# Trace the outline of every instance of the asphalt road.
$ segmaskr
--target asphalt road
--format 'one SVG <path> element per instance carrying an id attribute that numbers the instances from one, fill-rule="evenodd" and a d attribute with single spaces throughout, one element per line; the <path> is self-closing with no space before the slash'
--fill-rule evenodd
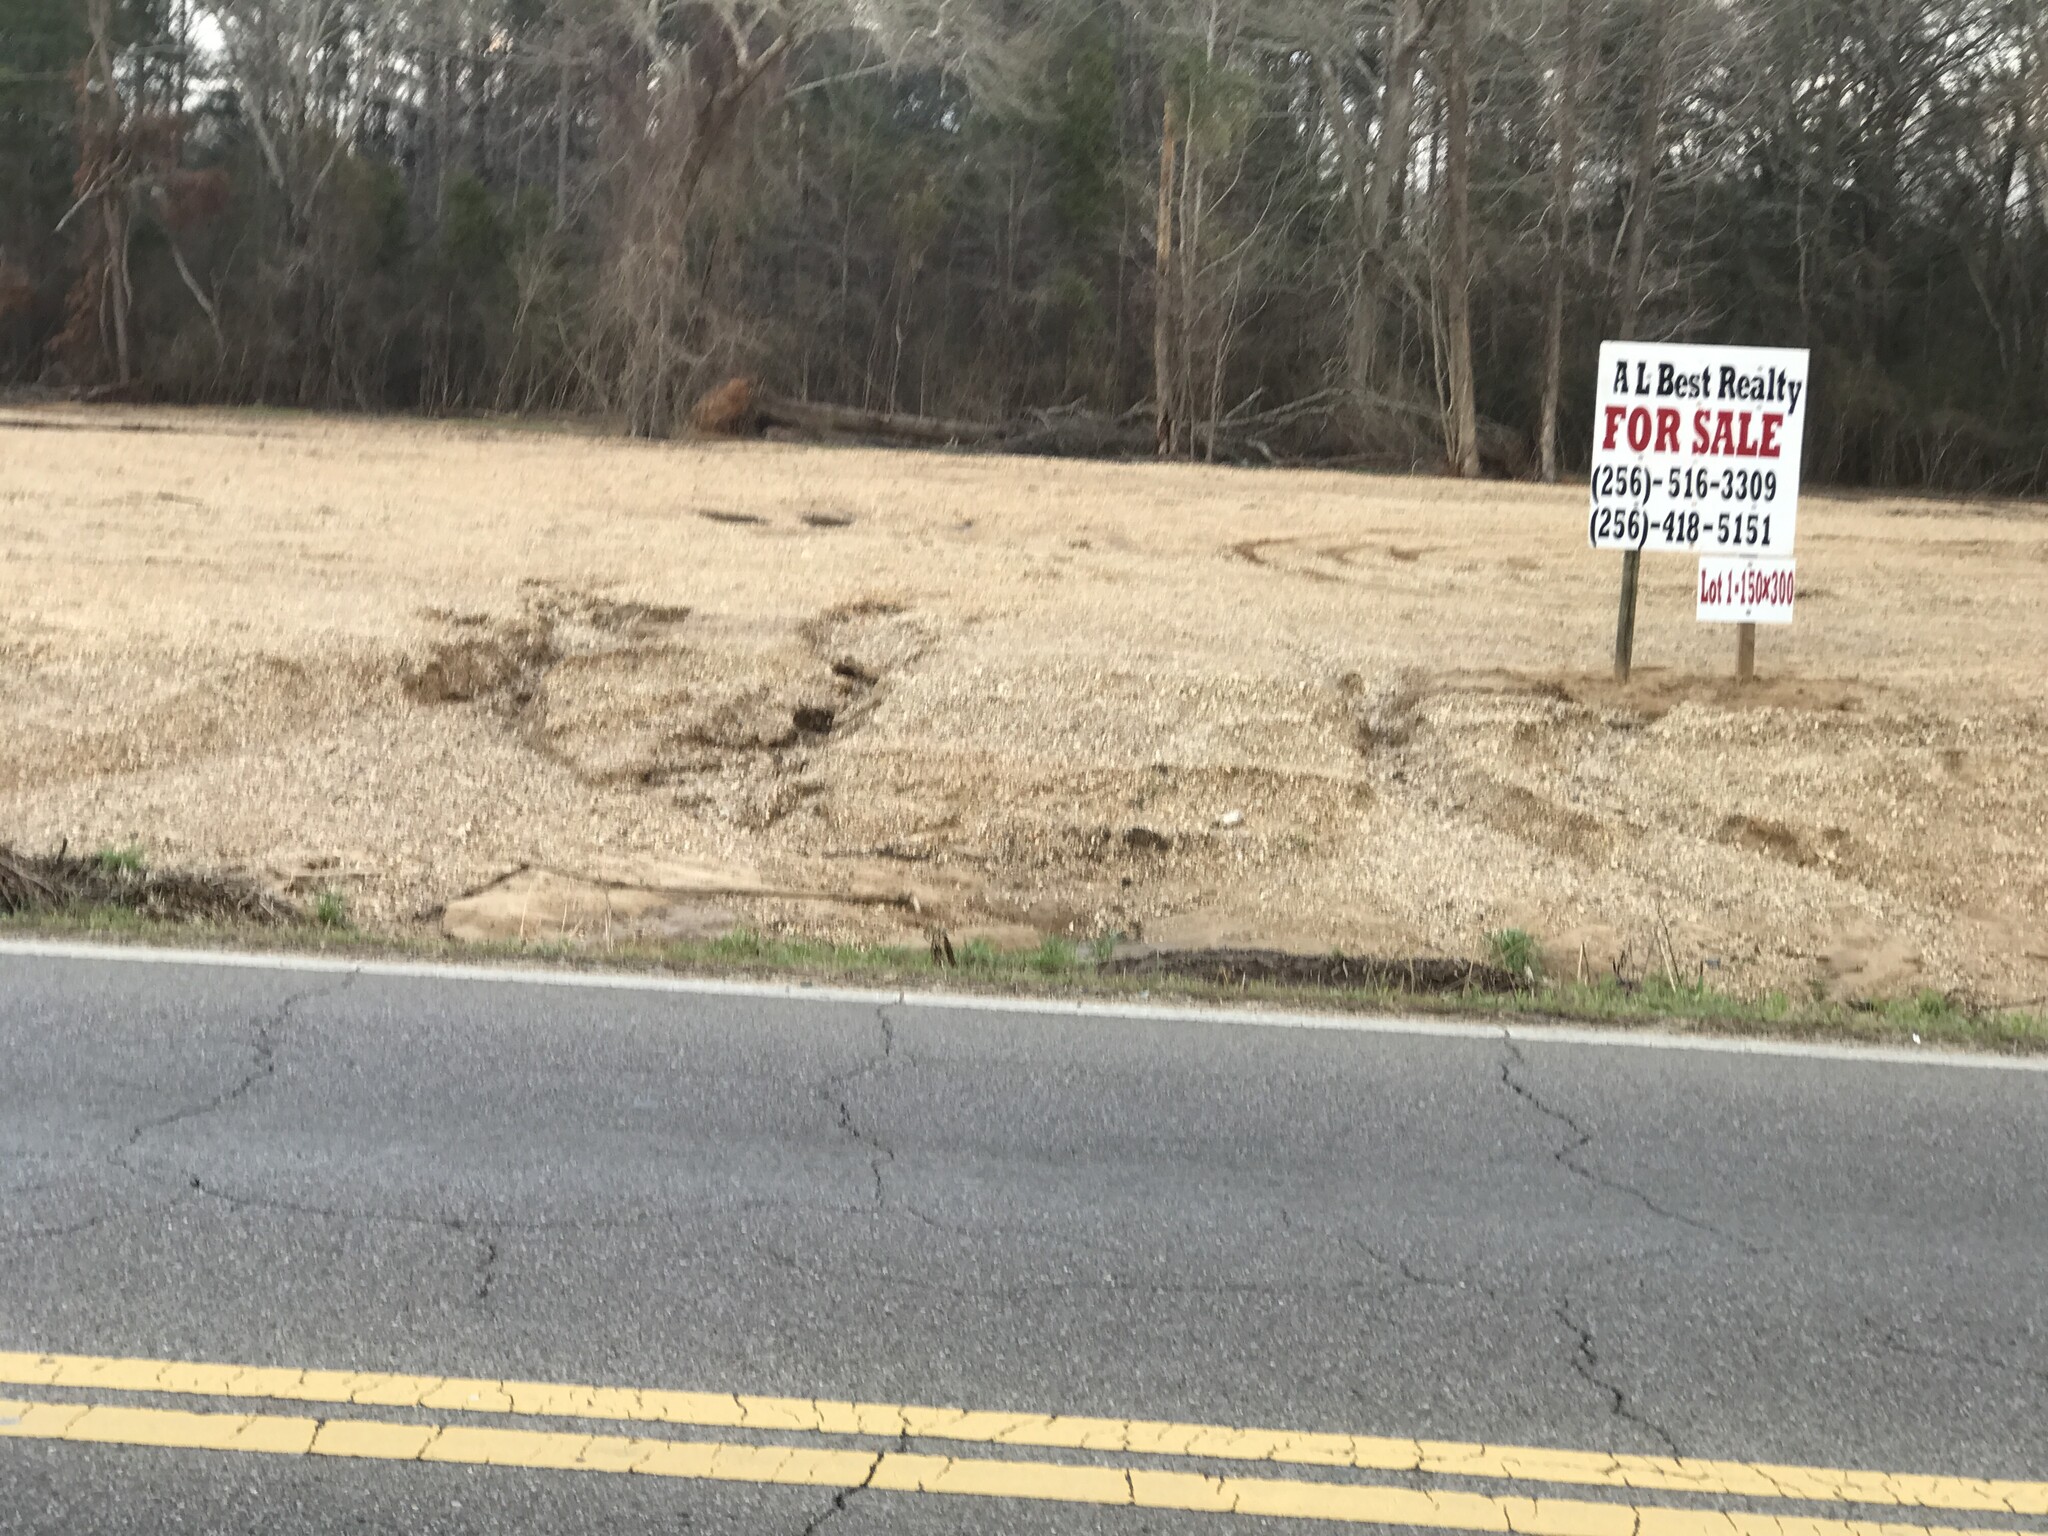
<path id="1" fill-rule="evenodd" d="M 648 990 L 26 955 L 0 952 L 0 1351 L 400 1372 L 913 1404 L 2014 1479 L 2048 1477 L 2048 1075 L 2036 1070 L 1377 1030 L 1335 1031 L 822 996 Z M 0 1530 L 808 1532 L 1315 1531 L 1303 1522 L 1093 1504 L 758 1483 L 0 1438 Z M 2048 1516 L 1863 1510 L 1857 1517 L 2048 1532 Z M 0 1385 L 0 1398 L 80 1402 L 91 1393 Z M 121 1399 L 164 1410 L 223 1407 L 151 1393 Z"/>

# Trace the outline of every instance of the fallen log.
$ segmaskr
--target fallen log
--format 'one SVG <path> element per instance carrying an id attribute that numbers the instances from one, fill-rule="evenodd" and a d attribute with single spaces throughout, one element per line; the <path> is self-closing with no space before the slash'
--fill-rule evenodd
<path id="1" fill-rule="evenodd" d="M 692 427 L 707 435 L 837 438 L 925 447 L 956 447 L 1041 456 L 1105 459 L 1154 458 L 1157 441 L 1143 409 L 1115 417 L 1071 406 L 1037 411 L 1010 421 L 982 421 L 798 400 L 768 391 L 753 377 L 732 378 L 700 398 L 689 413 Z M 1219 421 L 1194 425 L 1194 441 L 1201 457 L 1225 463 L 1319 463 L 1318 458 L 1299 455 L 1299 429 L 1330 418 L 1343 401 L 1337 391 L 1325 392 L 1256 413 L 1244 408 Z M 1480 423 L 1482 456 L 1493 472 L 1519 473 L 1524 467 L 1514 435 L 1483 418 Z M 1430 419 L 1419 405 L 1375 400 L 1374 404 L 1394 415 L 1414 417 L 1418 426 Z M 1288 437 L 1296 438 L 1295 451 L 1289 452 Z"/>
<path id="2" fill-rule="evenodd" d="M 793 400 L 758 389 L 753 396 L 754 415 L 760 427 L 781 427 L 820 435 L 871 438 L 928 445 L 986 446 L 1001 440 L 1009 430 L 1004 424 L 950 419 Z"/>

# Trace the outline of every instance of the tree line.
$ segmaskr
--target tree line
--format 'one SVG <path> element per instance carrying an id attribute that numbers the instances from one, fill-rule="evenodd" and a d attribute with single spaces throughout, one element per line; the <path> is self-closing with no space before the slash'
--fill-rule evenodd
<path id="1" fill-rule="evenodd" d="M 679 431 L 701 392 L 740 376 L 791 400 L 958 421 L 1089 420 L 1164 456 L 1289 458 L 1557 477 L 1586 461 L 1596 349 L 1603 336 L 1808 346 L 1815 352 L 1808 474 L 1832 482 L 2015 492 L 2048 490 L 2048 0 L 9 0 L 0 22 L 0 378 L 164 399 L 399 410 L 599 413 L 649 437 Z"/>

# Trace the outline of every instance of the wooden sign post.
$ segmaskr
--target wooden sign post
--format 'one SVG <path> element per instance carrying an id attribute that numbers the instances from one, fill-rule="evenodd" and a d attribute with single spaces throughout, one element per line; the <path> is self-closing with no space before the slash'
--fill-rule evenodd
<path id="1" fill-rule="evenodd" d="M 1641 557 L 1640 551 L 1632 550 L 1624 552 L 1614 652 L 1614 675 L 1617 683 L 1627 684 L 1631 673 Z"/>
<path id="2" fill-rule="evenodd" d="M 1588 534 L 1591 547 L 1624 554 L 1614 648 L 1614 676 L 1621 685 L 1630 681 L 1644 551 L 1683 551 L 1701 556 L 1698 618 L 1738 624 L 1737 677 L 1746 682 L 1755 676 L 1756 622 L 1790 623 L 1792 596 L 1791 560 L 1798 506 L 1809 356 L 1805 350 L 1612 341 L 1602 343 L 1596 394 Z"/>

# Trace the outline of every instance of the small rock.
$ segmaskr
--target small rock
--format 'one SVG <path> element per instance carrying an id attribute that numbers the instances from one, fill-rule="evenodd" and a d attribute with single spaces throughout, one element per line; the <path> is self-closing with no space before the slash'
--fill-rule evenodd
<path id="1" fill-rule="evenodd" d="M 1242 825 L 1245 819 L 1244 813 L 1240 810 L 1232 810 L 1224 813 L 1217 818 L 1217 826 L 1226 829 L 1235 828 Z"/>

